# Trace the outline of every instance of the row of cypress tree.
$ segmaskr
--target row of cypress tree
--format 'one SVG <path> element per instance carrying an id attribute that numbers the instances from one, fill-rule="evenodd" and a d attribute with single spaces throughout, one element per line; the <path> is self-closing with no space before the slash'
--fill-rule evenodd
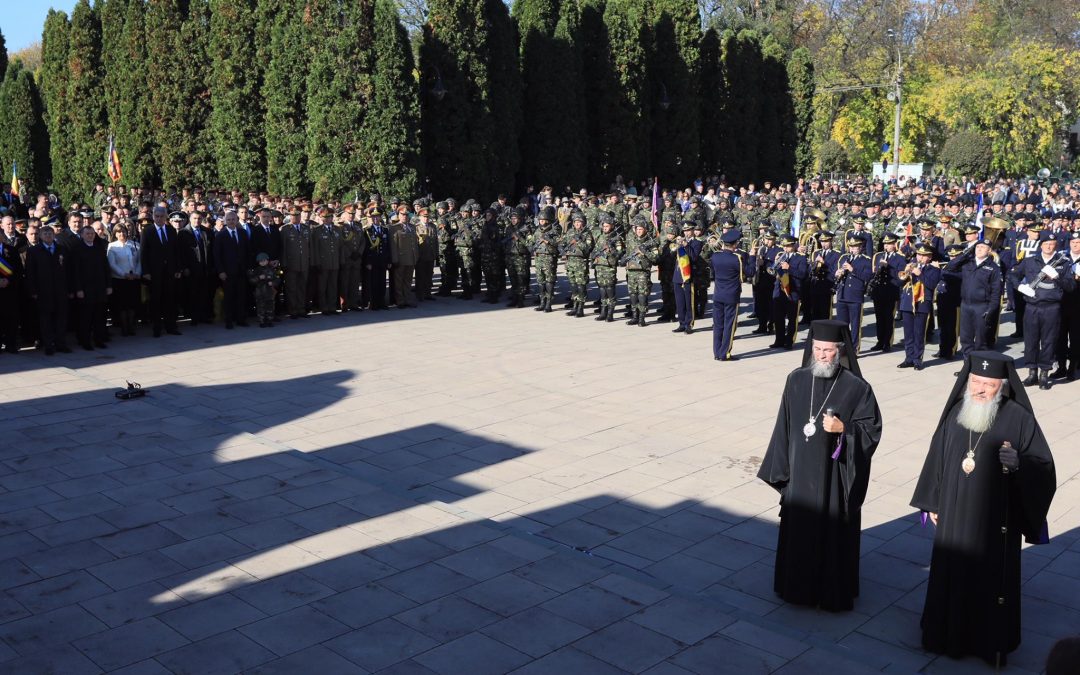
<path id="1" fill-rule="evenodd" d="M 127 184 L 175 187 L 198 184 L 323 198 L 349 196 L 354 190 L 488 197 L 532 184 L 605 189 L 617 174 L 636 179 L 657 175 L 663 185 L 681 186 L 700 173 L 723 173 L 733 181 L 785 180 L 809 170 L 813 160 L 808 143 L 814 68 L 804 49 L 789 53 L 774 37 L 749 30 L 701 30 L 696 0 L 516 0 L 511 11 L 502 0 L 428 0 L 429 18 L 417 40 L 418 59 L 392 0 L 95 0 L 79 0 L 71 15 L 51 10 L 44 26 L 40 97 L 32 77 L 7 69 L 0 96 L 26 95 L 27 120 L 15 122 L 11 112 L 0 115 L 2 131 L 30 130 L 25 144 L 0 151 L 0 161 L 17 154 L 23 180 L 41 189 L 48 183 L 65 199 L 83 198 L 104 175 L 108 137 L 114 134 Z"/>

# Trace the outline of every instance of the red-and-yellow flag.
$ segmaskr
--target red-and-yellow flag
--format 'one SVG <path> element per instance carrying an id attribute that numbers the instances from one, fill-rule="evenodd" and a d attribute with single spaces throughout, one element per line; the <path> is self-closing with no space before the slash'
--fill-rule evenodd
<path id="1" fill-rule="evenodd" d="M 19 198 L 20 194 L 21 186 L 17 173 L 17 163 L 13 161 L 13 167 L 10 191 L 10 195 L 14 198 Z"/>
<path id="2" fill-rule="evenodd" d="M 679 246 L 677 252 L 677 262 L 683 282 L 685 283 L 691 280 L 692 274 L 691 261 L 687 250 L 685 246 Z"/>

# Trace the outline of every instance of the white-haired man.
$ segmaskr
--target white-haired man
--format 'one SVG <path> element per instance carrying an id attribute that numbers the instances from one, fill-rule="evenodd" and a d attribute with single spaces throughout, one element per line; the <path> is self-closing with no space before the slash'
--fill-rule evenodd
<path id="1" fill-rule="evenodd" d="M 802 366 L 788 375 L 772 438 L 757 476 L 781 493 L 780 520 L 773 590 L 785 601 L 835 611 L 851 610 L 859 590 L 859 558 L 861 527 L 861 507 L 868 487 L 871 457 L 881 437 L 882 420 L 872 388 L 861 376 L 847 323 L 839 321 L 816 321 L 812 323 Z"/>
<path id="2" fill-rule="evenodd" d="M 1020 641 L 1020 554 L 1022 533 L 1031 544 L 1047 542 L 1046 515 L 1056 487 L 1054 461 L 1011 358 L 994 352 L 970 352 L 937 426 L 911 504 L 924 512 L 936 526 L 926 600 L 921 622 L 923 647 L 928 650 L 956 657 L 975 655 L 1001 667 Z"/>

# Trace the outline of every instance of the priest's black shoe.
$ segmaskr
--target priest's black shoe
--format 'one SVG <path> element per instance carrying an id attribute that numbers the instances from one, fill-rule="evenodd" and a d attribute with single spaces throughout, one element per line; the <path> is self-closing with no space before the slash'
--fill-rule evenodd
<path id="1" fill-rule="evenodd" d="M 1038 374 L 1036 370 L 1033 369 L 1029 371 L 1029 376 L 1022 381 L 1023 386 L 1032 386 L 1038 383 Z"/>
<path id="2" fill-rule="evenodd" d="M 906 368 L 910 368 L 914 366 L 914 364 L 910 361 L 905 360 L 896 366 L 898 368 L 902 369 Z"/>
<path id="3" fill-rule="evenodd" d="M 919 371 L 921 371 L 924 367 L 922 363 L 921 362 L 919 363 L 915 363 L 913 366 L 914 370 Z"/>
<path id="4" fill-rule="evenodd" d="M 1040 372 L 1039 381 L 1039 388 L 1043 390 L 1049 390 L 1051 387 L 1050 374 L 1050 370 L 1044 370 Z"/>
<path id="5" fill-rule="evenodd" d="M 686 328 L 680 326 L 672 331 L 674 333 L 681 333 L 686 332 Z"/>

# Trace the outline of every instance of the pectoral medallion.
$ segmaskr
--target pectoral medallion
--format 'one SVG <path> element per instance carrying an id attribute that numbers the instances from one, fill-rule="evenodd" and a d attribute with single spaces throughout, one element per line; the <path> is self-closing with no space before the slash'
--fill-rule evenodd
<path id="1" fill-rule="evenodd" d="M 803 426 L 803 431 L 806 441 L 816 433 L 817 428 L 813 418 L 810 418 L 808 422 Z"/>
<path id="2" fill-rule="evenodd" d="M 966 475 L 970 475 L 975 470 L 974 450 L 969 450 L 961 463 L 961 467 Z"/>

